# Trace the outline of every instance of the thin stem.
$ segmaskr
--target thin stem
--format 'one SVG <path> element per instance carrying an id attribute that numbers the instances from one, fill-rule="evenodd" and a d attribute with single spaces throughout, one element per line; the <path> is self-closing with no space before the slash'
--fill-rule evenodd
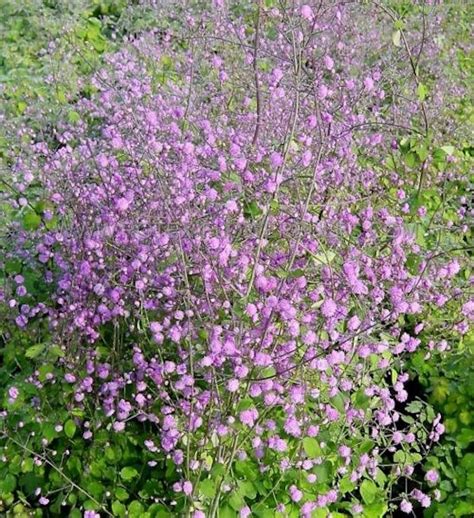
<path id="1" fill-rule="evenodd" d="M 59 468 L 52 462 L 46 457 L 32 450 L 25 445 L 10 436 L 5 436 L 10 440 L 25 451 L 37 457 L 47 464 L 52 468 L 72 486 L 85 495 L 89 499 L 99 506 L 102 511 L 109 516 L 115 516 L 108 511 L 106 507 L 97 500 L 90 494 L 85 490 L 78 485 L 71 479 Z"/>
<path id="2" fill-rule="evenodd" d="M 258 140 L 261 124 L 261 94 L 259 77 L 258 68 L 258 56 L 260 33 L 261 5 L 262 1 L 263 0 L 259 0 L 258 4 L 256 20 L 255 27 L 255 35 L 253 51 L 253 59 L 254 79 L 256 91 L 256 103 L 257 119 L 254 133 L 252 141 L 252 146 L 256 145 Z"/>

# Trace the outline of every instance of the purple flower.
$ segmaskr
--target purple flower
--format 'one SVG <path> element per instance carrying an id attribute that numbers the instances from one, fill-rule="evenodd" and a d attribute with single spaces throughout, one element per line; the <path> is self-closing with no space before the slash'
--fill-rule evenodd
<path id="1" fill-rule="evenodd" d="M 333 299 L 329 298 L 327 298 L 323 303 L 321 307 L 321 311 L 323 315 L 327 318 L 333 317 L 336 313 L 337 309 L 337 306 Z"/>
<path id="2" fill-rule="evenodd" d="M 474 299 L 470 300 L 464 304 L 463 304 L 462 308 L 462 312 L 464 316 L 465 316 L 471 320 L 474 320 Z"/>
<path id="3" fill-rule="evenodd" d="M 368 92 L 372 91 L 374 87 L 374 82 L 372 78 L 368 76 L 368 77 L 365 78 L 363 82 L 366 90 Z"/>
<path id="4" fill-rule="evenodd" d="M 130 205 L 130 201 L 123 197 L 117 200 L 115 205 L 118 211 L 120 212 L 124 212 L 128 209 Z"/>
<path id="5" fill-rule="evenodd" d="M 312 8 L 308 5 L 306 4 L 302 6 L 301 6 L 300 10 L 301 16 L 307 20 L 312 20 L 314 15 Z"/>
<path id="6" fill-rule="evenodd" d="M 270 157 L 270 162 L 273 168 L 275 168 L 280 167 L 283 163 L 283 158 L 281 154 L 277 152 L 273 152 Z"/>
<path id="7" fill-rule="evenodd" d="M 245 425 L 250 427 L 254 425 L 255 422 L 258 417 L 258 413 L 256 409 L 255 408 L 251 408 L 251 409 L 241 411 L 240 414 L 240 421 Z"/>
<path id="8" fill-rule="evenodd" d="M 412 512 L 413 508 L 412 504 L 407 500 L 405 499 L 403 499 L 400 504 L 400 510 L 405 513 L 408 514 L 409 514 Z"/>
<path id="9" fill-rule="evenodd" d="M 236 392 L 239 388 L 239 381 L 236 379 L 230 379 L 227 384 L 227 388 L 229 392 Z"/>
<path id="10" fill-rule="evenodd" d="M 302 499 L 303 495 L 303 494 L 295 485 L 291 485 L 289 489 L 290 495 L 291 500 L 294 502 L 298 502 Z"/>
<path id="11" fill-rule="evenodd" d="M 19 390 L 14 386 L 13 386 L 8 389 L 9 401 L 10 405 L 11 404 L 15 402 L 19 395 Z"/>
<path id="12" fill-rule="evenodd" d="M 344 458 L 348 458 L 351 456 L 352 450 L 347 446 L 343 445 L 339 447 L 339 454 Z"/>
<path id="13" fill-rule="evenodd" d="M 332 58 L 330 56 L 326 55 L 324 58 L 324 64 L 327 69 L 332 71 L 334 68 L 334 62 Z"/>
<path id="14" fill-rule="evenodd" d="M 430 469 L 425 475 L 425 480 L 426 480 L 431 484 L 437 484 L 439 481 L 439 475 L 438 471 L 434 469 Z"/>
<path id="15" fill-rule="evenodd" d="M 193 486 L 191 482 L 189 481 L 184 481 L 182 485 L 182 489 L 184 494 L 188 496 L 192 494 L 193 488 Z"/>
<path id="16" fill-rule="evenodd" d="M 319 100 L 323 100 L 329 95 L 329 91 L 327 87 L 323 84 L 322 84 L 318 87 L 318 91 L 317 92 Z"/>

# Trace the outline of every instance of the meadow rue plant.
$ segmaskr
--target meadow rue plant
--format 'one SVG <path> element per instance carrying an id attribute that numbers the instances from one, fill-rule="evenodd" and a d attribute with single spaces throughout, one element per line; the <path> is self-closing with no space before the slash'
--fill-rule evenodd
<path id="1" fill-rule="evenodd" d="M 129 433 L 144 458 L 120 470 L 121 481 L 130 482 L 162 469 L 161 483 L 141 494 L 132 514 L 145 516 L 144 502 L 154 502 L 150 516 L 385 516 L 397 508 L 404 513 L 429 506 L 439 477 L 434 469 L 417 479 L 415 470 L 445 429 L 431 408 L 409 397 L 406 358 L 420 350 L 430 351 L 426 338 L 439 331 L 425 322 L 432 308 L 459 307 L 458 320 L 442 322 L 460 336 L 470 331 L 473 303 L 465 286 L 472 282 L 460 242 L 469 234 L 469 210 L 460 210 L 459 189 L 466 181 L 455 149 L 443 149 L 430 132 L 431 108 L 421 90 L 419 63 L 423 51 L 435 55 L 428 10 L 420 8 L 424 28 L 422 44 L 413 42 L 400 22 L 394 36 L 385 30 L 400 19 L 397 12 L 373 1 L 366 6 L 327 2 L 296 4 L 216 2 L 215 10 L 180 9 L 181 30 L 145 33 L 108 56 L 93 79 L 91 95 L 77 99 L 74 120 L 64 118 L 48 139 L 22 127 L 23 149 L 14 162 L 8 203 L 16 218 L 10 229 L 17 246 L 6 254 L 8 270 L 3 303 L 21 331 L 47 321 L 52 342 L 28 351 L 33 360 L 56 348 L 55 372 L 37 370 L 20 386 L 9 387 L 4 416 L 12 418 L 34 389 L 38 408 L 47 386 L 59 385 L 68 417 L 64 434 L 93 443 L 107 431 L 112 443 Z M 125 515 L 124 495 L 110 512 L 110 493 L 82 488 L 85 516 Z M 23 270 L 41 272 L 48 299 L 40 301 L 22 275 Z M 4 436 L 27 452 L 18 421 Z M 53 434 L 35 458 L 52 466 Z M 46 508 L 52 499 L 44 490 L 37 504 Z M 440 242 L 440 227 L 449 236 Z"/>

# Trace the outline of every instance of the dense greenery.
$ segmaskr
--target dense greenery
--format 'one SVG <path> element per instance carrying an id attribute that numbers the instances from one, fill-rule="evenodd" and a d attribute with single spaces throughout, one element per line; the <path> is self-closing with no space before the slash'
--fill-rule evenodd
<path id="1" fill-rule="evenodd" d="M 197 431 L 183 440 L 184 450 L 207 444 L 199 452 L 200 471 L 209 471 L 209 477 L 200 479 L 193 509 L 187 505 L 190 492 L 183 486 L 191 468 L 176 461 L 176 452 L 159 456 L 149 438 L 155 436 L 154 422 L 127 417 L 123 434 L 115 421 L 105 419 L 101 394 L 80 400 L 71 373 L 84 382 L 93 371 L 91 364 L 116 367 L 115 362 L 123 362 L 123 369 L 132 374 L 137 352 L 131 345 L 139 342 L 146 357 L 154 347 L 153 309 L 134 316 L 132 330 L 123 323 L 129 316 L 120 315 L 119 324 L 102 323 L 92 357 L 64 326 L 64 335 L 39 313 L 19 327 L 6 294 L 12 281 L 25 287 L 30 306 L 57 301 L 54 283 L 45 276 L 43 267 L 11 252 L 12 246 L 35 247 L 37 234 L 70 225 L 67 214 L 44 215 L 54 210 L 39 181 L 28 186 L 28 202 L 18 211 L 7 196 L 0 198 L 1 250 L 7 251 L 1 264 L 4 302 L 0 307 L 0 446 L 0 512 L 10 516 L 104 516 L 157 517 L 194 515 L 217 506 L 220 518 L 245 517 L 248 505 L 256 517 L 299 516 L 300 489 L 305 501 L 329 494 L 333 478 L 346 499 L 337 509 L 328 496 L 312 516 L 340 518 L 358 514 L 355 502 L 362 502 L 366 518 L 391 515 L 411 490 L 419 487 L 432 496 L 432 506 L 415 508 L 431 517 L 471 516 L 474 505 L 474 329 L 463 329 L 461 310 L 473 294 L 473 229 L 449 231 L 472 224 L 474 183 L 472 175 L 473 149 L 469 134 L 473 119 L 472 98 L 468 94 L 473 74 L 473 52 L 469 40 L 474 9 L 467 4 L 439 9 L 439 55 L 415 71 L 417 104 L 436 105 L 438 91 L 452 94 L 440 101 L 428 132 L 423 131 L 423 119 L 417 107 L 410 116 L 416 131 L 397 130 L 391 150 L 382 157 L 366 149 L 366 142 L 354 140 L 358 167 L 409 178 L 406 196 L 410 226 L 420 250 L 447 255 L 461 265 L 457 284 L 449 285 L 447 302 L 424 313 L 422 327 L 414 314 L 400 315 L 395 326 L 401 337 L 405 332 L 420 341 L 420 348 L 406 360 L 385 356 L 394 366 L 379 374 L 375 354 L 366 372 L 375 382 L 392 387 L 409 371 L 407 411 L 400 408 L 403 425 L 414 431 L 421 446 L 405 445 L 392 456 L 388 437 L 384 462 L 406 471 L 403 483 L 382 464 L 357 482 L 344 474 L 347 456 L 337 451 L 344 440 L 358 461 L 375 448 L 377 436 L 351 434 L 342 424 L 327 425 L 317 437 L 285 435 L 293 459 L 301 455 L 318 460 L 310 469 L 315 481 L 302 477 L 299 468 L 258 471 L 264 466 L 245 451 L 228 467 L 213 461 L 219 438 Z M 181 24 L 186 12 L 154 11 L 154 2 L 130 2 L 123 0 L 24 0 L 0 0 L 0 98 L 3 106 L 0 148 L 2 192 L 12 193 L 11 173 L 22 156 L 30 168 L 29 131 L 56 151 L 65 146 L 58 134 L 68 127 L 79 141 L 84 127 L 97 156 L 110 143 L 97 137 L 97 127 L 113 113 L 92 113 L 82 104 L 102 93 L 96 73 L 120 60 L 121 52 L 150 31 L 162 43 L 163 33 L 186 34 Z M 188 88 L 180 71 L 190 72 L 178 56 L 195 49 L 183 38 L 176 37 L 156 62 L 141 47 L 139 65 L 150 75 L 153 88 L 168 87 L 177 97 Z M 403 48 L 403 39 L 423 31 L 419 9 L 411 2 L 393 0 L 379 3 L 397 18 L 387 22 L 392 47 Z M 377 409 L 362 388 L 321 395 L 341 414 L 349 404 L 372 415 Z M 259 299 L 252 291 L 253 276 L 245 305 L 235 301 L 232 310 L 250 327 Z M 237 2 L 231 15 L 242 19 L 253 38 L 257 13 L 252 3 Z M 265 215 L 248 190 L 241 219 L 253 228 Z M 214 88 L 220 77 L 207 63 L 196 74 L 196 89 Z M 279 269 L 279 282 L 298 285 L 306 266 Z M 408 90 L 411 72 L 403 76 L 405 62 L 395 62 L 393 83 Z M 337 262 L 328 242 L 314 260 L 323 268 Z M 438 444 L 428 451 L 423 443 L 432 441 L 439 411 L 445 429 Z M 117 153 L 117 168 L 139 159 L 143 149 L 137 145 L 137 152 Z M 237 111 L 240 84 L 231 94 L 223 87 L 229 112 Z M 414 275 L 423 259 L 411 250 L 407 259 L 407 270 Z M 253 399 L 231 400 L 240 414 L 253 410 Z M 13 242 L 11 231 L 17 225 L 34 239 Z M 398 196 L 396 187 L 382 179 L 389 204 Z M 254 373 L 263 379 L 275 376 L 275 368 L 263 366 Z M 264 463 L 279 465 L 282 458 L 266 451 Z M 382 340 L 396 344 L 398 335 L 382 329 Z M 430 469 L 440 473 L 440 484 L 424 480 Z M 191 118 L 181 124 L 190 134 L 200 121 Z M 298 143 L 290 138 L 284 154 L 298 153 Z M 196 342 L 205 343 L 210 335 L 203 325 Z M 123 399 L 135 397 L 132 387 L 121 387 Z M 219 119 L 215 132 L 224 140 L 226 128 Z M 262 76 L 271 70 L 270 58 L 260 64 Z M 211 6 L 211 2 L 192 2 L 198 12 Z M 178 361 L 167 341 L 166 361 Z M 279 410 L 270 415 L 278 427 L 284 416 Z M 192 289 L 201 290 L 200 279 L 191 276 Z M 268 206 L 276 216 L 281 208 L 277 200 Z M 230 472 L 235 483 L 223 490 Z M 235 53 L 236 63 L 243 68 L 246 62 Z M 272 42 L 272 22 L 268 22 L 268 39 Z M 279 2 L 261 2 L 267 10 Z M 209 120 L 219 108 L 209 106 Z M 55 156 L 44 160 L 48 166 L 54 165 Z M 284 501 L 287 514 L 275 505 Z M 443 175 L 442 188 L 433 178 Z M 170 141 L 175 127 L 166 127 Z M 257 103 L 251 100 L 250 109 L 258 110 Z M 237 182 L 231 172 L 226 182 Z M 217 314 L 225 322 L 225 310 Z M 355 305 L 349 317 L 357 316 Z M 356 240 L 363 233 L 356 228 Z M 243 424 L 238 433 L 246 434 Z"/>

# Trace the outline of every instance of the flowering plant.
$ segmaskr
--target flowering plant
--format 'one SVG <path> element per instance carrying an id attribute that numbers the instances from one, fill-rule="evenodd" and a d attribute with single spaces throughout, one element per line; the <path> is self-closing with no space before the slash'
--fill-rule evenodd
<path id="1" fill-rule="evenodd" d="M 182 12 L 182 27 L 164 34 L 147 33 L 109 56 L 92 81 L 92 95 L 80 99 L 49 140 L 27 131 L 24 147 L 13 168 L 9 202 L 14 219 L 11 230 L 18 247 L 7 253 L 6 303 L 19 329 L 48 324 L 50 340 L 27 348 L 25 356 L 43 364 L 19 387 L 11 385 L 6 396 L 8 428 L 21 432 L 16 413 L 29 397 L 44 411 L 42 392 L 52 385 L 61 387 L 62 421 L 42 437 L 43 452 L 36 452 L 6 430 L 10 446 L 36 456 L 36 466 L 60 468 L 47 456 L 59 433 L 105 449 L 106 459 L 117 460 L 117 443 L 127 461 L 117 474 L 121 481 L 145 484 L 136 499 L 118 496 L 116 478 L 108 481 L 106 464 L 89 468 L 100 484 L 80 491 L 88 517 L 98 512 L 143 516 L 145 502 L 159 516 L 352 516 L 382 517 L 398 506 L 404 513 L 430 505 L 432 495 L 418 488 L 413 472 L 445 428 L 431 408 L 408 395 L 406 360 L 414 351 L 442 349 L 444 342 L 426 340 L 448 325 L 456 336 L 466 334 L 474 312 L 465 287 L 470 278 L 461 243 L 469 233 L 460 193 L 466 181 L 457 149 L 438 143 L 431 133 L 427 88 L 419 76 L 420 45 L 433 54 L 437 49 L 424 30 L 421 44 L 412 43 L 405 27 L 418 12 L 403 15 L 374 1 L 366 7 L 320 2 L 313 5 L 217 4 L 213 11 Z M 425 316 L 440 306 L 459 311 L 459 319 L 427 325 Z M 367 9 L 375 9 L 370 29 L 361 34 Z M 154 486 L 144 482 L 160 468 L 164 473 Z M 46 301 L 34 291 L 48 286 Z M 429 470 L 426 480 L 436 484 L 436 472 Z M 78 473 L 81 467 L 72 462 L 64 468 Z M 39 504 L 48 505 L 50 499 L 41 493 Z M 386 37 L 387 24 L 394 25 L 394 33 Z M 62 454 L 70 455 L 66 441 Z"/>

